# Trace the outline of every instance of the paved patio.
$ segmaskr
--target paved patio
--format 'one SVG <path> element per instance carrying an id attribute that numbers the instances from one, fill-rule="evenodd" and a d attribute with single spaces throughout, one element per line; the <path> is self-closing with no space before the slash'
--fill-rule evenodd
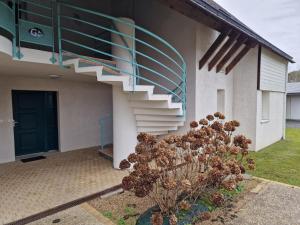
<path id="1" fill-rule="evenodd" d="M 93 208 L 86 203 L 79 205 L 60 212 L 46 217 L 28 224 L 29 225 L 48 225 L 52 224 L 67 225 L 113 225 L 113 223 L 109 221 L 109 220 L 102 216 Z"/>
<path id="2" fill-rule="evenodd" d="M 276 182 L 267 182 L 260 190 L 257 195 L 249 195 L 247 198 L 247 202 L 243 208 L 241 208 L 237 214 L 237 218 L 227 224 L 234 225 L 300 225 L 300 188 L 290 186 Z"/>
<path id="3" fill-rule="evenodd" d="M 69 202 L 94 194 L 121 183 L 124 172 L 113 169 L 111 161 L 100 157 L 96 149 L 86 149 L 63 153 L 59 153 L 48 156 L 47 159 L 25 163 L 19 162 L 8 163 L 0 165 L 0 224 L 4 224 L 19 220 L 26 217 L 57 207 Z"/>

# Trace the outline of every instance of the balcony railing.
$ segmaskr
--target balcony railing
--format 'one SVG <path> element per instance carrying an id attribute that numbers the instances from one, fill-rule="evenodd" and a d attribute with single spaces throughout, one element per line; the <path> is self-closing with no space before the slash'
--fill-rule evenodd
<path id="1" fill-rule="evenodd" d="M 166 40 L 144 28 L 135 24 L 134 21 L 116 17 L 65 3 L 52 1 L 43 1 L 43 3 L 32 0 L 12 0 L 10 1 L 0 1 L 0 28 L 11 34 L 13 42 L 13 56 L 19 58 L 23 57 L 20 50 L 22 46 L 42 47 L 47 49 L 53 53 L 51 60 L 52 64 L 56 62 L 55 54 L 59 55 L 58 60 L 59 64 L 63 66 L 63 61 L 70 56 L 83 59 L 86 62 L 102 65 L 116 72 L 120 75 L 126 75 L 132 78 L 133 91 L 136 84 L 147 85 L 154 85 L 157 93 L 168 94 L 172 95 L 174 101 L 182 103 L 184 112 L 186 107 L 186 64 L 180 53 L 170 44 Z M 131 65 L 132 70 L 127 70 L 120 66 L 108 62 L 110 61 L 117 61 L 121 63 Z M 115 54 L 120 51 L 128 54 Z M 121 41 L 115 41 L 117 36 Z M 129 30 L 132 32 L 124 32 L 124 30 Z"/>

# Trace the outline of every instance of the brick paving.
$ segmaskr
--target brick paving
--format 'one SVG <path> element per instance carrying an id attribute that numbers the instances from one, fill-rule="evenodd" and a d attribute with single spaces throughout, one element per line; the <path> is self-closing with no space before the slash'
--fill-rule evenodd
<path id="1" fill-rule="evenodd" d="M 107 225 L 99 220 L 97 217 L 92 214 L 81 205 L 79 205 L 63 211 L 55 214 L 36 221 L 28 224 L 29 225 L 49 225 L 53 224 L 64 225 Z"/>
<path id="2" fill-rule="evenodd" d="M 17 162 L 2 164 L 0 166 L 0 224 L 4 224 L 18 220 L 72 201 L 101 191 L 121 183 L 121 179 L 126 174 L 122 171 L 116 170 L 112 168 L 112 162 L 99 156 L 97 149 L 85 149 L 50 155 L 46 159 L 27 163 Z"/>

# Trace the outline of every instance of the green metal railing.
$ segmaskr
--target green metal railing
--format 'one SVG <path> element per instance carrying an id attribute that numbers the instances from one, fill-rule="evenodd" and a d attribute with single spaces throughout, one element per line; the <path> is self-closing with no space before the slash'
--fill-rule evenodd
<path id="1" fill-rule="evenodd" d="M 184 60 L 178 51 L 165 40 L 153 33 L 139 26 L 122 19 L 113 17 L 113 16 L 93 11 L 65 3 L 58 4 L 59 19 L 58 24 L 60 62 L 62 62 L 64 57 L 64 53 L 70 53 L 76 56 L 92 62 L 100 64 L 113 70 L 117 71 L 121 74 L 128 75 L 133 78 L 133 91 L 136 83 L 153 85 L 162 93 L 171 94 L 175 102 L 182 102 L 184 111 L 186 106 L 186 65 Z M 126 71 L 112 65 L 88 56 L 89 54 L 84 55 L 79 52 L 71 51 L 72 47 L 75 49 L 79 49 L 118 61 L 131 64 L 133 68 L 133 72 Z M 100 49 L 96 49 L 92 46 L 82 41 L 88 39 L 102 42 L 115 48 L 119 48 L 127 51 L 131 53 L 132 57 L 128 59 Z M 86 31 L 83 31 L 73 26 L 67 26 L 71 21 L 80 23 L 94 31 L 98 29 L 97 33 L 106 31 L 113 35 L 117 35 L 123 40 L 123 44 L 115 43 L 110 40 L 106 40 Z M 85 15 L 92 15 L 107 22 L 110 26 L 101 24 L 101 23 L 80 18 L 75 18 L 64 13 L 65 11 L 69 12 L 73 10 L 77 13 L 82 13 L 84 18 L 90 18 Z M 142 38 L 134 34 L 126 34 L 117 29 L 116 23 L 134 30 L 139 33 Z M 77 35 L 78 40 L 74 40 L 70 34 Z M 132 42 L 133 47 L 129 47 L 127 41 Z M 153 54 L 148 54 L 150 48 Z M 164 46 L 164 51 L 162 48 L 156 46 Z M 150 39 L 152 41 L 146 41 Z"/>
<path id="2" fill-rule="evenodd" d="M 52 63 L 56 63 L 55 54 L 55 43 L 54 22 L 55 24 L 54 11 L 55 7 L 54 5 L 55 1 L 50 1 L 36 2 L 32 0 L 13 0 L 16 4 L 17 12 L 17 16 L 16 27 L 18 36 L 17 40 L 18 40 L 17 46 L 19 50 L 17 53 L 17 57 L 20 58 L 23 56 L 20 50 L 22 43 L 31 44 L 45 47 L 51 49 L 52 53 L 52 56 L 50 60 Z"/>
<path id="3" fill-rule="evenodd" d="M 12 4 L 9 6 L 5 3 L 0 1 L 0 27 L 8 31 L 13 36 L 14 56 L 21 57 L 20 47 L 25 43 L 33 44 L 50 48 L 52 52 L 51 62 L 55 63 L 56 53 L 58 53 L 58 61 L 61 66 L 66 59 L 67 55 L 83 59 L 87 62 L 102 65 L 107 68 L 114 71 L 120 75 L 127 75 L 131 77 L 132 90 L 134 91 L 137 84 L 144 85 L 154 85 L 157 93 L 168 94 L 172 95 L 174 101 L 182 103 L 185 114 L 186 106 L 186 64 L 180 53 L 170 44 L 164 39 L 144 28 L 124 19 L 86 9 L 62 2 L 48 0 L 40 2 L 33 0 L 11 0 Z M 131 65 L 132 70 L 128 71 L 121 68 L 107 61 L 99 59 L 105 59 Z M 112 49 L 118 49 L 127 52 L 130 57 L 126 57 L 114 54 Z M 125 33 L 118 29 L 119 25 L 131 29 L 132 33 Z M 112 41 L 112 38 L 117 36 L 122 40 L 121 43 Z M 36 33 L 29 33 L 34 28 Z"/>

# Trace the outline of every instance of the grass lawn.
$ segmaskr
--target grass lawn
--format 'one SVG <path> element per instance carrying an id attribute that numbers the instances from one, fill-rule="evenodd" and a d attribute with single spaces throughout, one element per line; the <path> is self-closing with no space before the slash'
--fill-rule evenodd
<path id="1" fill-rule="evenodd" d="M 288 128 L 286 132 L 286 139 L 278 142 L 270 146 L 265 148 L 259 152 L 251 153 L 251 155 L 256 161 L 256 170 L 252 172 L 252 175 L 268 179 L 290 184 L 300 186 L 300 129 L 292 128 Z"/>

